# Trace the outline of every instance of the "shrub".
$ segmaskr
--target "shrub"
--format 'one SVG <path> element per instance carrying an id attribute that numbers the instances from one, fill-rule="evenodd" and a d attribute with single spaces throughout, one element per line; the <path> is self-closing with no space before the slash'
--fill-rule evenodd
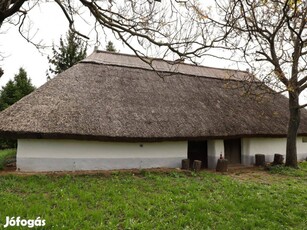
<path id="1" fill-rule="evenodd" d="M 12 158 L 16 156 L 16 149 L 8 149 L 4 150 L 1 150 L 0 153 L 0 170 L 2 170 L 6 164 L 8 159 Z"/>

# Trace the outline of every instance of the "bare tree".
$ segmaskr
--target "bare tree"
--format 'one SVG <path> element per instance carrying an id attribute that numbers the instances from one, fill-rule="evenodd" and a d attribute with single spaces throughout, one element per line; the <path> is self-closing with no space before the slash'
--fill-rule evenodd
<path id="1" fill-rule="evenodd" d="M 275 85 L 288 93 L 289 97 L 289 107 L 290 115 L 288 127 L 286 158 L 286 166 L 297 167 L 296 139 L 300 121 L 300 109 L 306 105 L 299 105 L 299 96 L 307 87 L 307 69 L 306 65 L 307 43 L 307 16 L 306 1 L 294 0 L 268 0 L 215 0 L 215 7 L 204 10 L 199 0 L 117 0 L 74 0 L 61 1 L 54 0 L 67 18 L 71 30 L 82 36 L 86 37 L 75 28 L 74 18 L 80 15 L 80 9 L 88 10 L 96 21 L 95 28 L 109 29 L 140 57 L 145 56 L 148 49 L 155 47 L 159 48 L 159 53 L 162 58 L 172 53 L 183 59 L 193 60 L 204 55 L 215 55 L 211 49 L 221 49 L 229 51 L 231 55 L 226 59 L 247 63 L 255 74 L 264 80 L 274 81 Z M 41 1 L 38 0 L 31 5 L 29 0 L 4 0 L 0 5 L 0 25 L 14 17 L 20 18 L 15 25 L 21 26 L 28 11 Z"/>
<path id="2" fill-rule="evenodd" d="M 162 59 L 172 54 L 174 59 L 188 59 L 193 63 L 197 57 L 205 55 L 207 50 L 212 47 L 216 47 L 223 38 L 219 37 L 208 36 L 213 27 L 207 26 L 204 22 L 205 16 L 203 14 L 198 0 L 170 0 L 166 1 L 150 0 L 121 0 L 117 1 L 111 0 L 69 0 L 65 1 L 59 0 L 48 1 L 56 4 L 65 16 L 69 24 L 69 29 L 85 39 L 89 38 L 84 33 L 76 28 L 75 22 L 77 17 L 87 20 L 82 16 L 90 13 L 91 17 L 95 22 L 94 28 L 90 29 L 96 31 L 97 35 L 106 33 L 106 31 L 110 31 L 128 47 L 139 57 L 145 62 L 152 66 L 153 59 L 144 58 L 149 52 Z M 19 9 L 17 10 L 17 0 L 7 0 L 7 4 L 0 11 L 0 28 L 2 24 L 7 22 L 19 27 L 19 33 L 28 41 L 40 49 L 41 44 L 35 44 L 29 35 L 28 31 L 24 32 L 23 29 L 26 21 L 29 20 L 29 11 L 43 4 L 42 0 L 31 0 L 19 2 Z M 93 25 L 92 20 L 89 24 Z"/>
<path id="3" fill-rule="evenodd" d="M 209 16 L 208 20 L 214 24 L 216 28 L 220 28 L 218 33 L 223 33 L 226 35 L 222 45 L 225 47 L 235 48 L 236 57 L 240 56 L 254 71 L 258 71 L 258 77 L 272 81 L 275 80 L 276 85 L 288 93 L 289 101 L 289 115 L 286 154 L 286 166 L 297 167 L 297 157 L 296 142 L 298 130 L 300 122 L 300 110 L 307 105 L 299 105 L 299 96 L 307 87 L 307 29 L 307 6 L 305 1 L 292 1 L 288 0 L 284 1 L 274 0 L 270 1 L 258 0 L 254 1 L 246 0 L 236 0 L 228 2 L 216 1 L 219 16 Z"/>
<path id="4" fill-rule="evenodd" d="M 160 57 L 164 57 L 171 53 L 177 54 L 177 56 L 189 58 L 199 57 L 205 54 L 205 51 L 220 39 L 208 36 L 212 28 L 207 27 L 204 22 L 206 16 L 202 14 L 198 0 L 171 0 L 167 1 L 149 0 L 121 0 L 117 1 L 111 0 L 107 1 L 69 0 L 65 1 L 56 0 L 52 1 L 60 8 L 68 21 L 70 29 L 75 33 L 85 38 L 89 38 L 75 28 L 75 17 L 82 17 L 81 11 L 88 10 L 96 22 L 95 29 L 109 29 L 139 56 L 144 56 L 147 49 L 154 46 L 159 47 Z M 13 18 L 17 18 L 13 24 L 21 28 L 29 11 L 43 2 L 40 0 L 31 1 L 21 0 L 4 0 L 4 3 L 0 4 L 0 28 L 3 23 L 9 21 Z"/>

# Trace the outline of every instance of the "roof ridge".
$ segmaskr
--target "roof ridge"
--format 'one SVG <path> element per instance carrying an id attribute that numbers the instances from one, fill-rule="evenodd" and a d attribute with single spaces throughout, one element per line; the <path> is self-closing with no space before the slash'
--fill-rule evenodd
<path id="1" fill-rule="evenodd" d="M 127 67 L 137 68 L 157 71 L 162 72 L 178 73 L 191 75 L 196 76 L 201 76 L 210 78 L 227 79 L 237 80 L 244 81 L 260 81 L 250 73 L 245 71 L 230 69 L 224 69 L 191 64 L 165 60 L 156 58 L 144 57 L 144 60 L 137 56 L 129 54 L 125 54 L 103 51 L 94 51 L 93 53 L 80 62 L 86 63 L 87 62 L 93 62 L 99 64 L 113 65 Z M 150 63 L 147 62 L 146 59 L 150 61 Z"/>
<path id="2" fill-rule="evenodd" d="M 176 62 L 176 60 L 166 60 L 162 58 L 151 57 L 149 56 L 145 56 L 141 58 L 150 59 L 151 59 L 154 61 L 159 61 L 164 62 L 169 64 L 178 65 L 186 65 L 194 67 L 208 68 L 211 69 L 225 71 L 230 71 L 246 73 L 250 74 L 249 71 L 245 70 L 234 69 L 228 68 L 223 68 L 208 66 L 193 64 L 192 63 Z M 121 56 L 125 56 L 141 59 L 136 55 L 124 53 L 120 53 L 107 51 L 101 50 L 95 50 L 93 53 L 88 56 L 89 58 L 92 54 L 99 53 L 103 53 L 113 55 Z M 87 58 L 83 59 L 86 60 Z M 84 60 L 80 61 L 83 62 L 83 61 Z"/>
<path id="3" fill-rule="evenodd" d="M 243 79 L 221 78 L 212 76 L 208 76 L 193 74 L 184 73 L 171 71 L 157 70 L 146 68 L 129 66 L 125 66 L 118 64 L 109 64 L 92 61 L 86 61 L 84 60 L 78 63 L 88 64 L 101 65 L 103 65 L 121 67 L 135 69 L 145 70 L 150 71 L 156 71 L 162 73 L 176 74 L 180 74 L 185 76 L 188 77 L 196 77 L 210 79 L 221 80 L 236 81 L 240 82 L 247 81 Z M 166 75 L 165 77 L 167 77 Z M 254 82 L 256 82 L 255 80 Z"/>

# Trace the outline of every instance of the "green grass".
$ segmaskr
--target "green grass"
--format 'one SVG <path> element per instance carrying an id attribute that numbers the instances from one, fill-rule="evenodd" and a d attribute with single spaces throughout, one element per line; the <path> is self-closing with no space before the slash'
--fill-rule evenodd
<path id="1" fill-rule="evenodd" d="M 7 149 L 3 150 L 0 150 L 0 170 L 3 169 L 7 161 L 7 159 L 11 158 L 15 156 L 16 156 L 16 149 Z"/>
<path id="2" fill-rule="evenodd" d="M 296 168 L 287 167 L 283 165 L 276 165 L 269 167 L 269 172 L 273 174 L 277 174 L 289 176 L 304 177 L 306 177 L 307 173 L 307 161 L 306 161 L 299 164 L 299 169 L 301 170 L 294 169 Z"/>
<path id="3" fill-rule="evenodd" d="M 189 174 L 176 171 L 166 173 L 142 171 L 138 174 L 115 172 L 107 175 L 103 174 L 91 175 L 35 175 L 31 176 L 11 175 L 0 176 L 0 230 L 5 222 L 5 216 L 20 216 L 26 219 L 34 219 L 39 216 L 47 221 L 46 229 L 164 229 L 282 229 L 307 229 L 307 165 L 303 164 L 300 169 L 304 175 L 279 176 L 268 173 L 264 175 L 277 178 L 271 184 L 262 184 L 249 179 L 249 182 L 235 179 L 229 176 L 205 172 Z"/>

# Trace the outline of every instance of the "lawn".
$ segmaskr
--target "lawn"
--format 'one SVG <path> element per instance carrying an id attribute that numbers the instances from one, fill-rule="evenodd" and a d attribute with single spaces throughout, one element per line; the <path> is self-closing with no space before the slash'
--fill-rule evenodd
<path id="1" fill-rule="evenodd" d="M 23 219 L 35 219 L 39 216 L 46 221 L 46 226 L 37 229 L 192 229 L 307 229 L 307 163 L 303 163 L 298 173 L 283 173 L 282 168 L 272 173 L 263 171 L 255 172 L 230 173 L 223 175 L 205 171 L 197 174 L 189 172 L 174 171 L 164 172 L 141 171 L 137 172 L 117 172 L 87 175 L 0 175 L 0 230 L 5 223 L 6 216 L 15 217 L 19 216 Z"/>

